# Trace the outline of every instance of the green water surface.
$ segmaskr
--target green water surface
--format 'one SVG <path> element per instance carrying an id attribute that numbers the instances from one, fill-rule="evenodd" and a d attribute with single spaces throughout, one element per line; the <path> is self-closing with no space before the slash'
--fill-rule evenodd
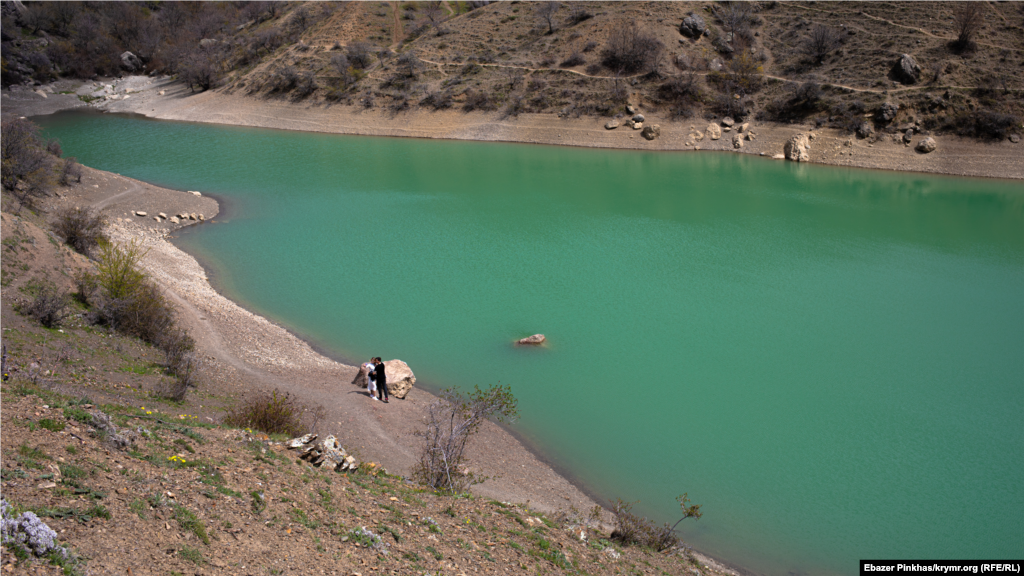
<path id="1" fill-rule="evenodd" d="M 674 496 L 685 491 L 704 508 L 704 519 L 683 524 L 683 537 L 697 548 L 759 573 L 855 574 L 859 558 L 994 558 L 1024 556 L 1024 184 L 1007 182 L 808 166 L 724 153 L 646 153 L 506 144 L 353 137 L 166 122 L 76 113 L 38 119 L 81 163 L 175 188 L 216 193 L 226 208 L 225 219 L 184 234 L 179 244 L 203 258 L 226 293 L 343 358 L 396 357 L 407 361 L 427 387 L 509 384 L 520 401 L 519 431 L 547 457 L 601 497 L 640 501 L 636 509 L 661 521 L 673 521 Z M 548 347 L 517 350 L 510 342 L 536 332 L 547 334 Z"/>

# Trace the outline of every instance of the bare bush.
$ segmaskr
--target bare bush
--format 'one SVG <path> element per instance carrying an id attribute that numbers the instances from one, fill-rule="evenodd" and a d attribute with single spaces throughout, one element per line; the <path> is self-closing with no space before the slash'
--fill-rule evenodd
<path id="1" fill-rule="evenodd" d="M 465 95 L 465 99 L 462 110 L 468 112 L 475 110 L 489 111 L 494 110 L 496 106 L 490 96 L 481 91 L 471 89 L 466 91 Z"/>
<path id="2" fill-rule="evenodd" d="M 373 62 L 372 48 L 367 42 L 355 42 L 347 47 L 346 54 L 352 66 L 361 69 L 367 69 Z"/>
<path id="3" fill-rule="evenodd" d="M 70 315 L 70 296 L 65 292 L 59 290 L 55 287 L 48 285 L 40 286 L 34 300 L 23 308 L 22 312 L 35 319 L 46 328 L 58 328 Z"/>
<path id="4" fill-rule="evenodd" d="M 2 168 L 0 172 L 0 180 L 4 189 L 14 192 L 20 203 L 25 204 L 31 196 L 42 194 L 50 182 L 50 171 L 51 159 L 48 153 L 42 149 L 42 142 L 38 134 L 38 127 L 30 121 L 23 119 L 3 119 L 0 137 L 0 158 L 2 158 Z"/>
<path id="5" fill-rule="evenodd" d="M 283 434 L 291 436 L 298 436 L 312 431 L 325 412 L 322 406 L 310 406 L 300 401 L 289 393 L 282 393 L 276 389 L 270 392 L 265 391 L 256 393 L 228 411 L 223 421 L 228 425 L 249 428 L 269 434 Z"/>
<path id="6" fill-rule="evenodd" d="M 195 341 L 184 329 L 175 328 L 161 336 L 158 346 L 165 354 L 165 364 L 168 372 L 176 378 L 164 386 L 160 393 L 164 397 L 179 402 L 184 400 L 189 390 L 197 386 L 197 378 L 200 367 L 200 358 L 195 349 Z"/>
<path id="7" fill-rule="evenodd" d="M 983 24 L 983 3 L 970 1 L 972 2 L 958 2 L 953 9 L 953 27 L 957 37 L 952 44 L 953 49 L 959 53 L 974 49 L 974 39 Z"/>
<path id="8" fill-rule="evenodd" d="M 573 67 L 582 65 L 586 63 L 585 59 L 581 53 L 574 51 L 571 55 L 561 62 L 560 66 L 564 68 Z"/>
<path id="9" fill-rule="evenodd" d="M 76 158 L 72 157 L 64 158 L 64 162 L 60 166 L 60 172 L 58 178 L 59 183 L 63 186 L 70 186 L 72 179 L 77 183 L 81 183 L 82 171 L 81 167 L 77 162 Z"/>
<path id="10" fill-rule="evenodd" d="M 446 91 L 442 92 L 431 92 L 420 101 L 420 106 L 428 106 L 435 110 L 448 109 L 452 107 L 452 97 L 451 93 Z"/>
<path id="11" fill-rule="evenodd" d="M 87 209 L 68 207 L 57 212 L 56 220 L 52 224 L 52 230 L 69 246 L 76 251 L 86 256 L 90 256 L 101 241 L 105 239 L 103 232 L 105 220 L 101 214 L 93 213 Z"/>
<path id="12" fill-rule="evenodd" d="M 635 23 L 631 23 L 612 32 L 602 53 L 602 62 L 607 68 L 623 74 L 630 74 L 646 72 L 656 67 L 664 50 L 664 45 L 652 34 L 642 31 Z"/>
<path id="13" fill-rule="evenodd" d="M 570 11 L 568 22 L 572 25 L 578 24 L 595 16 L 579 1 L 568 2 L 568 6 Z"/>
<path id="14" fill-rule="evenodd" d="M 598 47 L 598 43 L 594 41 L 588 41 L 584 46 L 582 51 L 585 53 L 591 52 Z"/>
<path id="15" fill-rule="evenodd" d="M 695 74 L 691 72 L 682 76 L 670 79 L 659 87 L 658 93 L 662 100 L 669 105 L 670 112 L 673 117 L 684 118 L 692 116 L 694 108 L 699 106 L 704 97 L 703 91 Z"/>
<path id="16" fill-rule="evenodd" d="M 805 41 L 803 47 L 804 52 L 813 59 L 816 63 L 820 64 L 824 58 L 840 47 L 841 41 L 841 36 L 834 28 L 820 24 L 815 24 L 812 28 L 808 37 Z"/>
<path id="17" fill-rule="evenodd" d="M 517 401 L 508 387 L 497 385 L 484 390 L 474 386 L 474 391 L 467 395 L 448 389 L 441 392 L 439 399 L 429 406 L 426 419 L 426 429 L 416 433 L 425 439 L 419 462 L 414 468 L 413 477 L 431 488 L 460 494 L 481 480 L 464 470 L 465 449 L 470 439 L 484 422 L 493 417 L 507 422 L 517 416 Z"/>

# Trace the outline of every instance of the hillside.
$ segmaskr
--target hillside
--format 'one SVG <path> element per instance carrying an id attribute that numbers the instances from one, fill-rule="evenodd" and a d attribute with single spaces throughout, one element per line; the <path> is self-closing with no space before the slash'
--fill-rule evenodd
<path id="1" fill-rule="evenodd" d="M 136 22 L 133 32 L 111 22 L 106 51 L 128 50 L 139 56 L 138 70 L 175 73 L 194 90 L 212 89 L 259 98 L 380 109 L 396 115 L 413 108 L 493 111 L 509 119 L 524 113 L 556 114 L 562 117 L 622 117 L 627 104 L 668 117 L 814 123 L 871 138 L 898 131 L 935 132 L 998 140 L 1020 132 L 1024 83 L 1024 7 L 1017 3 L 968 3 L 975 11 L 965 15 L 963 3 L 871 2 L 769 2 L 739 3 L 681 2 L 590 3 L 444 2 L 258 3 L 219 6 L 138 8 L 137 14 L 122 6 L 117 13 L 76 14 L 61 38 L 54 16 L 39 26 L 25 26 L 31 16 L 5 15 L 5 85 L 24 80 L 33 68 L 12 66 L 15 59 L 41 61 L 27 52 L 51 54 L 48 66 L 36 66 L 36 76 L 110 74 L 136 67 L 115 57 L 97 58 L 92 68 L 82 63 L 81 52 L 101 49 L 76 40 L 76 17 L 102 29 L 106 17 Z M 37 33 L 51 39 L 30 40 Z"/>

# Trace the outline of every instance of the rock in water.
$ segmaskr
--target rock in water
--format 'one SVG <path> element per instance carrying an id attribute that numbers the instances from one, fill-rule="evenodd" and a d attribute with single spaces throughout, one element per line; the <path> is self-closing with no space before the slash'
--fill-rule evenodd
<path id="1" fill-rule="evenodd" d="M 807 134 L 798 134 L 789 139 L 784 146 L 785 157 L 792 161 L 805 162 L 810 160 L 809 154 L 810 142 Z"/>
<path id="2" fill-rule="evenodd" d="M 384 362 L 387 383 L 390 395 L 403 400 L 416 382 L 416 377 L 407 364 L 403 361 L 396 359 Z"/>
<path id="3" fill-rule="evenodd" d="M 913 84 L 917 82 L 920 76 L 921 68 L 914 57 L 909 54 L 903 54 L 895 64 L 892 71 L 894 78 L 904 84 Z"/>
<path id="4" fill-rule="evenodd" d="M 919 142 L 915 148 L 918 152 L 923 153 L 928 153 L 933 152 L 936 148 L 936 141 L 931 137 L 927 137 Z"/>
<path id="5" fill-rule="evenodd" d="M 721 138 L 722 132 L 720 127 L 716 123 L 712 123 L 708 125 L 706 131 L 706 135 L 712 140 L 717 140 Z"/>
<path id="6" fill-rule="evenodd" d="M 536 334 L 516 341 L 517 344 L 522 345 L 540 345 L 546 341 L 546 337 L 542 334 Z"/>

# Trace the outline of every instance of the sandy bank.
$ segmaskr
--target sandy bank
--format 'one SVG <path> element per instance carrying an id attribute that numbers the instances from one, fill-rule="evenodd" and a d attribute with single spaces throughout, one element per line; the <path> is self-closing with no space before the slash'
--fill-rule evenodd
<path id="1" fill-rule="evenodd" d="M 641 137 L 640 132 L 623 125 L 613 130 L 604 129 L 606 118 L 560 118 L 553 114 L 526 114 L 502 120 L 499 113 L 412 110 L 394 115 L 382 110 L 321 103 L 294 102 L 283 99 L 259 99 L 215 90 L 196 94 L 169 79 L 134 76 L 115 81 L 83 84 L 76 89 L 79 94 L 108 95 L 91 106 L 105 111 L 141 114 L 151 118 L 327 133 L 529 143 L 604 148 L 674 151 L 715 150 L 771 157 L 782 153 L 786 140 L 798 133 L 814 133 L 810 154 L 812 162 L 829 165 L 967 176 L 1024 179 L 1024 143 L 984 142 L 952 136 L 934 136 L 939 146 L 930 155 L 917 152 L 913 147 L 926 135 L 918 133 L 907 146 L 900 135 L 879 134 L 863 140 L 831 129 L 815 129 L 811 126 L 750 122 L 754 140 L 743 140 L 742 149 L 733 148 L 733 132 L 725 132 L 718 141 L 694 136 L 705 132 L 709 121 L 695 119 L 671 120 L 654 111 L 643 110 L 647 123 L 661 126 L 661 137 L 651 142 Z M 59 106 L 31 91 L 4 93 L 3 104 L 8 111 L 24 115 L 52 113 Z M 68 100 L 68 106 L 78 106 L 80 102 Z"/>

